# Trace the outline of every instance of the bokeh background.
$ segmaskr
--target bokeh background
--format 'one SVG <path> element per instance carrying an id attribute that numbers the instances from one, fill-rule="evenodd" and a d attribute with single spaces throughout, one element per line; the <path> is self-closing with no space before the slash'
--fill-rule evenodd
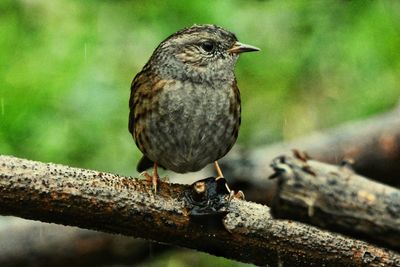
<path id="1" fill-rule="evenodd" d="M 249 148 L 281 140 L 287 140 L 348 121 L 360 119 L 393 108 L 398 102 L 400 95 L 400 1 L 227 1 L 171 1 L 19 0 L 1 0 L 0 5 L 0 153 L 36 160 L 55 162 L 74 166 L 135 176 L 135 166 L 140 155 L 127 130 L 128 104 L 131 80 L 146 62 L 154 49 L 164 38 L 181 28 L 194 24 L 213 23 L 235 32 L 240 41 L 260 47 L 262 52 L 243 55 L 238 62 L 236 70 L 243 106 L 242 124 L 238 144 Z M 202 266 L 208 261 L 231 266 L 235 263 L 196 253 L 198 265 L 189 257 L 164 256 L 163 265 L 167 262 L 171 266 Z"/>

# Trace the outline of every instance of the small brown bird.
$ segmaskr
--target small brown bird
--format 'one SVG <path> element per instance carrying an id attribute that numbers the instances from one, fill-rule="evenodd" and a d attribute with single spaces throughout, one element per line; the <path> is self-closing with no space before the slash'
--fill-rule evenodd
<path id="1" fill-rule="evenodd" d="M 241 118 L 240 94 L 234 73 L 234 67 L 240 53 L 254 51 L 259 51 L 256 47 L 240 43 L 234 34 L 220 27 L 213 25 L 195 25 L 189 28 L 185 28 L 173 34 L 167 38 L 158 46 L 145 66 L 135 77 L 131 85 L 129 124 L 129 129 L 138 147 L 144 155 L 138 164 L 137 169 L 140 173 L 153 166 L 153 175 L 145 175 L 151 179 L 156 191 L 158 178 L 157 165 L 179 173 L 198 171 L 208 164 L 214 162 L 217 173 L 217 179 L 223 177 L 222 173 L 218 165 L 217 160 L 223 157 L 232 148 L 238 136 Z"/>

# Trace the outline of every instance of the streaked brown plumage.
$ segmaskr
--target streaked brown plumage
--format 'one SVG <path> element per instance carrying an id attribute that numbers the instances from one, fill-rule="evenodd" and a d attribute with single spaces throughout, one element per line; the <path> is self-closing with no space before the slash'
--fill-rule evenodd
<path id="1" fill-rule="evenodd" d="M 154 165 L 153 183 L 156 183 L 157 176 L 156 169 L 158 165 L 175 172 L 182 173 L 200 170 L 208 164 L 215 162 L 219 176 L 222 176 L 216 162 L 230 150 L 236 141 L 240 124 L 240 95 L 234 73 L 234 67 L 239 53 L 258 50 L 257 48 L 239 43 L 235 35 L 215 25 L 196 25 L 179 31 L 165 39 L 156 49 L 144 68 L 135 77 L 131 86 L 129 125 L 129 129 L 138 147 L 144 155 L 137 167 L 139 173 Z"/>

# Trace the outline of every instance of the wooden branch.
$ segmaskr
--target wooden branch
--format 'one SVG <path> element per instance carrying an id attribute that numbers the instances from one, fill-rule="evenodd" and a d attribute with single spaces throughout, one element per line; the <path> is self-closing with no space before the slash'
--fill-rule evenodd
<path id="1" fill-rule="evenodd" d="M 367 179 L 354 173 L 347 165 L 339 166 L 330 165 L 304 158 L 296 158 L 284 156 L 275 159 L 272 165 L 278 179 L 278 189 L 272 204 L 272 214 L 280 218 L 293 219 L 308 223 L 324 228 L 349 234 L 355 237 L 376 242 L 400 251 L 400 190 Z"/>
<path id="2" fill-rule="evenodd" d="M 154 255 L 154 254 L 163 252 L 168 246 L 157 244 L 152 244 L 148 241 L 140 240 L 125 236 L 108 234 L 99 232 L 71 227 L 25 220 L 16 218 L 5 220 L 3 217 L 0 224 L 0 266 L 14 267 L 23 266 L 51 266 L 66 267 L 73 266 L 77 267 L 84 266 L 101 266 L 109 264 L 130 265 L 138 264 Z"/>
<path id="3" fill-rule="evenodd" d="M 275 192 L 276 185 L 274 181 L 268 180 L 269 176 L 273 174 L 273 170 L 269 166 L 270 162 L 278 155 L 287 154 L 293 149 L 304 151 L 314 159 L 333 164 L 338 164 L 344 159 L 353 159 L 354 163 L 353 167 L 356 172 L 370 178 L 400 188 L 400 181 L 399 177 L 400 169 L 400 108 L 393 111 L 356 122 L 350 122 L 332 129 L 310 134 L 303 138 L 259 147 L 251 150 L 237 148 L 228 154 L 220 163 L 225 175 L 232 184 L 237 184 L 251 200 L 261 203 L 270 203 L 271 197 Z"/>
<path id="4" fill-rule="evenodd" d="M 25 218 L 75 226 L 148 239 L 204 251 L 212 254 L 259 265 L 314 266 L 396 266 L 400 261 L 400 254 L 365 243 L 295 222 L 272 219 L 268 207 L 253 203 L 234 199 L 229 203 L 228 212 L 222 220 L 224 227 L 219 227 L 198 223 L 190 216 L 184 195 L 194 187 L 183 185 L 160 183 L 160 193 L 154 195 L 151 186 L 142 181 L 129 177 L 123 177 L 106 173 L 69 167 L 50 163 L 46 164 L 7 156 L 0 156 L 0 213 L 4 215 L 13 215 Z"/>

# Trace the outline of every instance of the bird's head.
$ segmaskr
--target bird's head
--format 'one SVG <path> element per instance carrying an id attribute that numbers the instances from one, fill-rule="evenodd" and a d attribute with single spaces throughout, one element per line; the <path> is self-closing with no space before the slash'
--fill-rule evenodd
<path id="1" fill-rule="evenodd" d="M 213 25 L 195 25 L 191 27 L 183 29 L 171 35 L 159 45 L 152 56 L 153 66 L 157 66 L 156 69 L 160 74 L 180 79 L 189 79 L 195 82 L 202 82 L 205 80 L 226 80 L 234 77 L 234 67 L 237 59 L 240 53 L 254 51 L 259 51 L 257 47 L 240 43 L 234 34 L 220 27 Z"/>

